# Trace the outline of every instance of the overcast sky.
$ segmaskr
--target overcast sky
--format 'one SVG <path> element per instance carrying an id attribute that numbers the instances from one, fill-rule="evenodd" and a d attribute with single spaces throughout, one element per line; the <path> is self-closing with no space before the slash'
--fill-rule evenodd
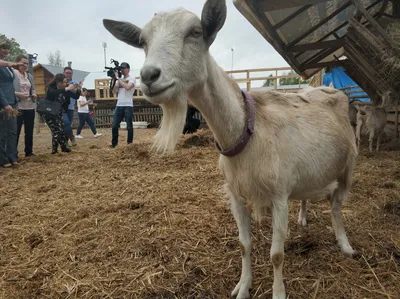
<path id="1" fill-rule="evenodd" d="M 14 37 L 27 52 L 39 54 L 38 63 L 48 63 L 47 53 L 60 50 L 64 61 L 72 61 L 73 68 L 91 72 L 104 70 L 104 59 L 102 42 L 107 42 L 107 64 L 111 58 L 130 63 L 135 75 L 139 75 L 136 70 L 142 67 L 144 60 L 144 53 L 140 50 L 127 45 L 113 37 L 103 26 L 102 19 L 107 18 L 131 22 L 140 27 L 149 21 L 156 12 L 167 11 L 181 6 L 200 16 L 205 0 L 139 0 L 118 1 L 72 0 L 64 2 L 45 0 L 1 0 L 0 21 L 0 32 L 9 37 Z M 240 69 L 274 67 L 280 67 L 288 65 L 284 60 L 273 48 L 239 12 L 233 4 L 232 0 L 227 0 L 227 18 L 224 26 L 218 35 L 210 50 L 219 65 L 226 70 L 230 70 L 232 62 L 232 47 L 234 51 L 234 58 L 233 69 Z"/>

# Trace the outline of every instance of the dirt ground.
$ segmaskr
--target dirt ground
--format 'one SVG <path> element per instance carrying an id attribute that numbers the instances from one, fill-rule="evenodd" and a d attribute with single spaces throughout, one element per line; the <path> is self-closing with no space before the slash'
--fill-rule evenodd
<path id="1" fill-rule="evenodd" d="M 3 169 L 0 178 L 0 298 L 227 298 L 240 278 L 241 260 L 237 227 L 221 191 L 223 180 L 217 167 L 218 154 L 208 133 L 201 132 L 193 136 L 184 136 L 175 154 L 162 159 L 148 152 L 155 129 L 135 130 L 134 145 L 126 146 L 126 131 L 121 129 L 120 146 L 112 150 L 108 149 L 111 140 L 110 129 L 99 130 L 105 134 L 95 140 L 89 130 L 82 131 L 84 137 L 71 153 L 51 154 L 50 133 L 43 127 L 41 133 L 34 138 L 36 159 L 22 159 L 20 166 L 14 169 Z M 342 256 L 336 243 L 331 223 L 329 204 L 323 199 L 308 203 L 309 229 L 301 229 L 297 224 L 298 202 L 290 202 L 290 232 L 285 247 L 284 280 L 288 298 L 394 298 L 400 298 L 400 151 L 389 151 L 370 154 L 364 149 L 359 156 L 351 196 L 343 206 L 344 219 L 350 242 L 361 255 L 353 260 Z M 271 241 L 270 216 L 262 222 L 252 224 L 253 298 L 271 298 L 273 272 L 269 257 Z"/>

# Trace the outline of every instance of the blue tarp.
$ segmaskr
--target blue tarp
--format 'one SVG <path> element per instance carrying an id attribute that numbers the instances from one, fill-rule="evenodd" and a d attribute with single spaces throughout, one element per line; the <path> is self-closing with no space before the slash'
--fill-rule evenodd
<path id="1" fill-rule="evenodd" d="M 332 83 L 334 88 L 340 89 L 338 88 L 340 88 L 352 86 L 357 86 L 353 88 L 349 88 L 348 90 L 361 90 L 361 89 L 345 72 L 343 68 L 344 67 L 338 66 L 340 67 L 333 67 L 330 72 L 326 72 L 323 78 L 323 85 L 328 86 Z M 369 96 L 364 91 L 362 92 L 352 93 L 351 96 L 365 96 L 363 95 Z M 362 97 L 364 98 L 360 98 L 356 99 L 359 100 L 363 102 L 370 102 L 370 98 L 366 97 Z M 353 100 L 355 99 L 350 99 Z"/>

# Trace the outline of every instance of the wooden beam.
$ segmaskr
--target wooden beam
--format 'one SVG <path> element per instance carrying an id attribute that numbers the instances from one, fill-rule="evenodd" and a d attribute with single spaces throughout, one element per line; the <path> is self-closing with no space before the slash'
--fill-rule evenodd
<path id="1" fill-rule="evenodd" d="M 261 10 L 263 12 L 278 10 L 296 7 L 315 4 L 330 1 L 328 0 L 259 0 L 259 2 L 258 6 Z"/>
<path id="2" fill-rule="evenodd" d="M 309 35 L 320 27 L 325 24 L 330 20 L 349 7 L 352 3 L 351 1 L 347 1 L 345 4 L 340 7 L 333 13 L 326 18 L 321 21 L 317 24 L 313 26 L 308 30 L 304 33 L 295 39 L 291 42 L 287 44 L 286 49 L 290 49 L 291 47 L 295 45 Z"/>
<path id="3" fill-rule="evenodd" d="M 394 48 L 396 48 L 395 47 L 392 41 L 385 31 L 380 25 L 369 13 L 364 7 L 363 3 L 361 1 L 357 0 L 351 0 L 355 6 L 364 16 L 368 21 L 373 28 L 377 30 L 379 34 L 383 37 L 386 42 Z"/>
<path id="4" fill-rule="evenodd" d="M 318 42 L 323 41 L 331 35 L 332 35 L 347 25 L 348 25 L 348 21 L 346 21 L 344 22 L 333 30 L 324 35 L 323 37 L 316 41 Z M 368 10 L 372 8 L 376 5 L 382 1 L 383 0 L 378 0 L 368 6 L 367 9 Z M 296 58 L 302 55 L 304 53 L 300 53 L 295 55 Z"/>
<path id="5" fill-rule="evenodd" d="M 313 5 L 305 5 L 294 13 L 290 15 L 284 19 L 273 26 L 273 27 L 275 30 L 281 27 L 285 24 L 291 20 L 295 17 L 297 16 L 311 7 Z"/>
<path id="6" fill-rule="evenodd" d="M 307 64 L 303 67 L 306 69 L 312 69 L 317 68 L 319 69 L 327 67 L 342 66 L 346 64 L 348 62 L 347 59 L 345 60 L 339 60 L 324 62 L 315 63 Z"/>
<path id="7" fill-rule="evenodd" d="M 303 62 L 301 66 L 301 70 L 303 71 L 305 70 L 304 66 L 305 66 L 308 64 L 312 64 L 317 63 L 340 48 L 340 46 L 338 47 L 332 47 L 321 51 L 311 57 L 304 62 Z"/>
<path id="8" fill-rule="evenodd" d="M 335 40 L 325 41 L 312 43 L 299 45 L 294 46 L 289 49 L 288 48 L 288 52 L 303 52 L 311 50 L 332 48 L 333 47 L 338 48 L 344 45 L 344 40 L 342 39 L 339 39 Z"/>

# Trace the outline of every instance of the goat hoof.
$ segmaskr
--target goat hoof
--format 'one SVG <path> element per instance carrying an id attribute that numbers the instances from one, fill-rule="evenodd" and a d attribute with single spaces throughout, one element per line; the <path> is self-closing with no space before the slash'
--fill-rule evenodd
<path id="1" fill-rule="evenodd" d="M 249 299 L 250 297 L 250 295 L 251 283 L 247 282 L 247 283 L 240 281 L 232 292 L 231 295 L 232 298 L 241 299 Z"/>
<path id="2" fill-rule="evenodd" d="M 345 249 L 347 250 L 342 249 L 342 251 L 343 255 L 349 258 L 353 258 L 358 259 L 356 258 L 361 256 L 360 255 L 356 250 L 350 249 Z"/>

